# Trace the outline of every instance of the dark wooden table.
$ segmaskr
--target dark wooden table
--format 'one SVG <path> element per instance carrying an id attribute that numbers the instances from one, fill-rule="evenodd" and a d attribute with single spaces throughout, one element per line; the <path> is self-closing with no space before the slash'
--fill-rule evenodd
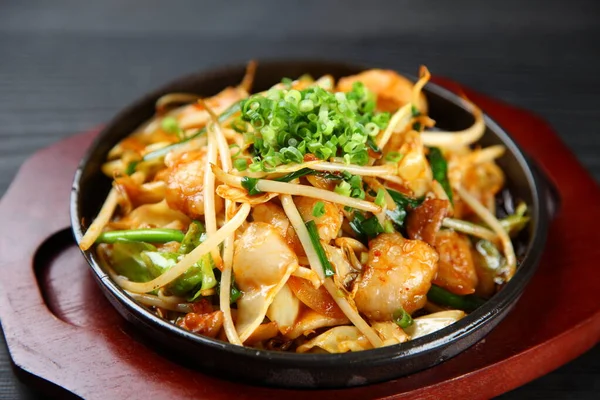
<path id="1" fill-rule="evenodd" d="M 115 0 L 95 2 L 57 1 L 5 1 L 0 2 L 0 195 L 5 191 L 21 163 L 36 150 L 107 120 L 119 109 L 148 90 L 178 75 L 204 68 L 256 58 L 320 58 L 355 61 L 415 73 L 419 64 L 426 64 L 433 73 L 446 76 L 489 95 L 531 110 L 548 120 L 596 179 L 600 179 L 600 100 L 600 3 L 596 1 L 504 1 L 493 6 L 489 2 L 443 1 L 319 1 L 285 2 L 277 0 L 246 1 L 150 0 Z M 600 393 L 600 346 L 556 371 L 506 395 L 502 398 L 593 399 Z M 0 399 L 30 399 L 43 397 L 15 379 L 4 342 L 0 347 Z"/>

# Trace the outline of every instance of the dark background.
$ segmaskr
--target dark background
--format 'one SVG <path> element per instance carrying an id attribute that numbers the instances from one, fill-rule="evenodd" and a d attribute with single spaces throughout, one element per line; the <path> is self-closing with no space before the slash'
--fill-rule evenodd
<path id="1" fill-rule="evenodd" d="M 211 67 L 263 58 L 319 58 L 351 61 L 416 73 L 419 64 L 426 64 L 434 74 L 444 75 L 489 95 L 533 111 L 547 120 L 595 177 L 600 180 L 600 100 L 600 2 L 596 1 L 419 1 L 277 1 L 121 0 L 99 1 L 4 1 L 0 1 L 0 194 L 4 193 L 21 163 L 36 150 L 108 120 L 115 112 L 148 90 L 182 74 Z M 503 396 L 503 398 L 592 399 L 600 394 L 600 346 L 549 375 Z M 36 399 L 36 394 L 16 380 L 12 372 L 5 344 L 0 345 L 0 399 Z"/>

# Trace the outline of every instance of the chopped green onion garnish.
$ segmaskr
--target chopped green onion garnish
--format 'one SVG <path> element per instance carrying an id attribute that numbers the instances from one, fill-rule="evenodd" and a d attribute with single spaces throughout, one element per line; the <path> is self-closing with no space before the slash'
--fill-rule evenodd
<path id="1" fill-rule="evenodd" d="M 229 145 L 230 153 L 231 158 L 235 158 L 239 156 L 241 154 L 242 150 L 240 146 L 238 144 L 234 143 Z M 235 149 L 235 153 L 234 151 Z"/>
<path id="2" fill-rule="evenodd" d="M 403 158 L 403 154 L 400 153 L 396 151 L 391 151 L 393 152 L 389 152 L 385 157 L 386 161 L 394 162 L 398 162 Z"/>
<path id="3" fill-rule="evenodd" d="M 318 201 L 313 208 L 312 213 L 313 216 L 317 218 L 318 218 L 324 215 L 325 213 L 325 205 L 322 201 Z"/>
<path id="4" fill-rule="evenodd" d="M 187 254 L 199 245 L 203 240 L 202 236 L 205 232 L 205 227 L 201 222 L 197 221 L 192 221 L 188 228 L 188 230 L 185 235 L 183 239 L 179 248 L 179 254 Z"/>
<path id="5" fill-rule="evenodd" d="M 246 159 L 244 158 L 238 158 L 233 161 L 233 166 L 239 171 L 243 171 L 247 169 L 248 168 L 248 164 Z"/>
<path id="6" fill-rule="evenodd" d="M 353 219 L 349 223 L 350 226 L 361 241 L 366 242 L 366 241 L 374 238 L 380 234 L 385 232 L 384 228 L 383 228 L 375 215 L 365 219 L 365 216 L 360 212 L 354 212 Z"/>
<path id="7" fill-rule="evenodd" d="M 379 222 L 376 216 L 372 216 L 362 222 L 361 226 L 363 231 L 369 239 L 374 238 L 385 231 Z"/>
<path id="8" fill-rule="evenodd" d="M 246 123 L 245 139 L 252 147 L 255 158 L 249 169 L 258 171 L 276 167 L 281 164 L 298 163 L 302 162 L 306 154 L 312 154 L 323 161 L 332 157 L 343 157 L 346 163 L 366 165 L 369 159 L 368 149 L 379 152 L 372 139 L 379 131 L 387 126 L 390 117 L 389 113 L 375 113 L 375 95 L 364 87 L 363 83 L 356 83 L 349 93 L 333 93 L 317 86 L 312 86 L 302 90 L 273 88 L 265 93 L 253 95 L 242 101 L 239 120 Z M 237 129 L 243 125 L 235 123 Z"/>
<path id="9" fill-rule="evenodd" d="M 345 182 L 347 181 L 342 181 L 335 187 L 334 192 L 344 196 L 350 197 L 351 195 L 352 188 L 350 184 L 351 183 Z"/>
<path id="10" fill-rule="evenodd" d="M 381 150 L 374 141 L 373 137 L 372 136 L 368 136 L 367 140 L 367 144 L 371 150 L 377 153 L 381 153 Z"/>
<path id="11" fill-rule="evenodd" d="M 161 122 L 161 127 L 165 132 L 173 134 L 177 134 L 180 130 L 180 128 L 178 122 L 175 117 L 170 116 L 166 116 L 168 117 L 163 118 Z"/>
<path id="12" fill-rule="evenodd" d="M 419 206 L 425 198 L 412 198 L 405 195 L 401 193 L 388 188 L 387 190 L 390 195 L 396 204 L 396 210 L 387 210 L 386 214 L 399 228 L 403 228 L 405 220 L 408 210 L 413 209 Z"/>
<path id="13" fill-rule="evenodd" d="M 396 324 L 400 327 L 403 328 L 407 328 L 413 324 L 413 320 L 410 314 L 405 311 L 401 306 L 400 308 L 393 313 L 393 319 Z"/>

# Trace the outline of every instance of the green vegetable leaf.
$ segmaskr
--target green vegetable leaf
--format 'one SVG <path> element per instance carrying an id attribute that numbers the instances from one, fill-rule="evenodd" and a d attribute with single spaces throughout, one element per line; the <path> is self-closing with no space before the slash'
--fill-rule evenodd
<path id="1" fill-rule="evenodd" d="M 447 162 L 444 158 L 440 150 L 435 147 L 429 148 L 429 153 L 428 158 L 431 166 L 433 177 L 435 180 L 439 182 L 446 193 L 451 203 L 453 204 L 453 193 L 448 179 L 447 172 Z"/>
<path id="2" fill-rule="evenodd" d="M 197 221 L 193 221 L 189 226 L 188 230 L 183 239 L 180 246 L 179 251 L 180 254 L 187 254 L 199 245 L 203 240 L 202 236 L 205 232 L 205 227 L 201 222 Z"/>
<path id="3" fill-rule="evenodd" d="M 161 127 L 165 132 L 173 134 L 179 134 L 179 133 L 181 129 L 177 121 L 177 119 L 171 116 L 166 116 L 168 117 L 163 118 L 161 122 Z"/>
<path id="4" fill-rule="evenodd" d="M 230 303 L 234 303 L 241 297 L 243 293 L 239 289 L 236 284 L 235 280 L 235 276 L 232 274 L 231 278 L 230 295 Z M 217 269 L 214 270 L 216 278 L 218 282 L 217 286 L 219 293 L 220 291 L 221 277 L 221 272 Z"/>
<path id="5" fill-rule="evenodd" d="M 405 195 L 401 193 L 391 189 L 386 189 L 396 204 L 396 210 L 387 210 L 386 214 L 399 228 L 403 228 L 407 214 L 408 210 L 413 209 L 417 207 L 423 202 L 424 198 L 412 198 Z"/>
<path id="6" fill-rule="evenodd" d="M 156 251 L 155 247 L 147 243 L 129 241 L 120 239 L 114 242 L 111 255 L 111 266 L 118 274 L 126 277 L 133 282 L 146 282 L 152 280 L 154 276 L 140 254 L 145 251 Z"/>
<path id="7" fill-rule="evenodd" d="M 393 152 L 389 152 L 385 157 L 386 161 L 395 162 L 397 163 L 398 162 L 403 158 L 403 155 L 396 151 L 391 151 Z"/>
<path id="8" fill-rule="evenodd" d="M 361 212 L 355 211 L 353 215 L 353 219 L 349 223 L 350 226 L 361 241 L 365 242 L 376 237 L 380 234 L 385 232 L 384 228 L 380 224 L 376 216 L 372 216 L 367 219 Z"/>

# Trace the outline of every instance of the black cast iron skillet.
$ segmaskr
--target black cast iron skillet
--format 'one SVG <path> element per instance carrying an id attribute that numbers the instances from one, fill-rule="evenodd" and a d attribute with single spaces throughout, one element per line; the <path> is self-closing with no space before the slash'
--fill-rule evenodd
<path id="1" fill-rule="evenodd" d="M 92 250 L 83 253 L 105 295 L 122 316 L 132 323 L 159 348 L 186 364 L 195 366 L 224 378 L 240 380 L 255 384 L 305 388 L 354 386 L 387 380 L 428 368 L 460 353 L 481 339 L 503 319 L 515 304 L 535 270 L 544 246 L 550 215 L 548 185 L 533 168 L 506 132 L 486 116 L 487 130 L 480 143 L 484 145 L 503 144 L 508 150 L 498 162 L 506 174 L 509 188 L 514 197 L 522 199 L 530 205 L 532 219 L 530 223 L 524 258 L 514 277 L 505 287 L 482 306 L 460 321 L 434 333 L 403 344 L 361 352 L 342 354 L 301 354 L 266 351 L 240 347 L 191 333 L 156 316 L 143 306 L 135 302 L 114 283 L 101 268 Z M 197 73 L 178 79 L 143 97 L 122 111 L 104 128 L 82 161 L 75 175 L 70 207 L 73 232 L 78 244 L 86 228 L 79 221 L 93 221 L 110 188 L 110 180 L 101 173 L 100 167 L 112 147 L 154 114 L 154 102 L 162 95 L 173 92 L 190 92 L 206 96 L 215 94 L 227 86 L 237 86 L 244 73 L 244 65 Z M 316 77 L 332 73 L 336 78 L 357 73 L 365 68 L 353 65 L 337 63 L 294 61 L 277 62 L 260 62 L 255 79 L 254 91 L 264 90 L 286 77 L 294 78 L 306 73 Z M 430 107 L 429 113 L 440 128 L 451 130 L 464 129 L 472 124 L 473 118 L 460 98 L 435 84 L 429 84 L 424 88 Z"/>

